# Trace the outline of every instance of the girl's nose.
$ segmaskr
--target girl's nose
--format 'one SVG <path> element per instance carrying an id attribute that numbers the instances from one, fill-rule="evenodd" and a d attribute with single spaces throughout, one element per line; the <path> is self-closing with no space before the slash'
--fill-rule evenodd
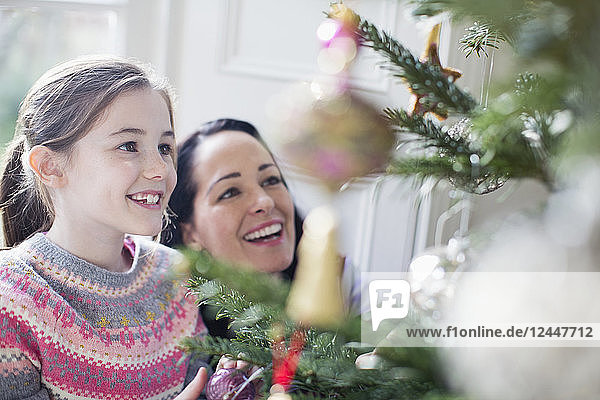
<path id="1" fill-rule="evenodd" d="M 167 162 L 161 155 L 158 151 L 147 153 L 144 162 L 144 175 L 147 179 L 160 181 L 165 178 L 167 171 L 168 166 Z"/>

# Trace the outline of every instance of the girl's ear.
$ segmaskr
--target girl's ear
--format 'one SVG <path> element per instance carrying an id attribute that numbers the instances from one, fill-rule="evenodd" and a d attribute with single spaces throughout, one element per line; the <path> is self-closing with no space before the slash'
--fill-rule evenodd
<path id="1" fill-rule="evenodd" d="M 194 227 L 192 223 L 181 223 L 180 225 L 182 232 L 182 240 L 184 245 L 193 250 L 199 251 L 203 250 L 203 245 L 199 239 L 197 231 Z"/>
<path id="2" fill-rule="evenodd" d="M 28 160 L 29 164 L 34 172 L 45 185 L 55 188 L 62 187 L 66 182 L 66 176 L 63 167 L 64 160 L 60 155 L 44 145 L 35 145 L 30 151 Z"/>

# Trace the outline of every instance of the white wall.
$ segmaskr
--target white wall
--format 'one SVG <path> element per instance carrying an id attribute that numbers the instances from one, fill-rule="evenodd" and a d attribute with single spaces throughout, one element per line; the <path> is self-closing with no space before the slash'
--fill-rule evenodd
<path id="1" fill-rule="evenodd" d="M 311 80 L 318 72 L 316 61 L 319 47 L 315 32 L 329 6 L 330 0 L 171 0 L 170 4 L 168 53 L 165 68 L 179 92 L 178 133 L 181 137 L 192 132 L 201 122 L 222 117 L 232 117 L 251 121 L 265 134 L 269 135 L 266 103 L 295 82 Z M 389 177 L 380 181 L 370 178 L 361 179 L 333 199 L 341 219 L 341 248 L 361 269 L 383 271 L 405 269 L 413 256 L 433 244 L 438 218 L 453 202 L 443 184 L 427 196 L 427 191 L 418 192 L 412 179 Z M 427 29 L 410 17 L 403 1 L 389 0 L 347 0 L 346 4 L 391 34 L 418 56 L 423 50 Z M 475 229 L 488 225 L 517 209 L 535 207 L 548 193 L 536 183 L 511 183 L 492 195 L 473 197 L 469 225 Z M 377 105 L 406 108 L 410 95 L 403 85 L 391 79 L 376 65 L 379 58 L 367 49 L 362 49 L 353 74 L 353 86 Z M 443 64 L 459 68 L 465 74 L 457 83 L 479 100 L 484 101 L 481 90 L 489 72 L 491 59 L 465 58 L 458 49 L 458 41 L 465 29 L 461 26 L 451 29 L 446 21 L 442 29 L 441 58 Z M 287 169 L 286 174 L 297 203 L 305 211 L 326 201 L 328 196 L 314 181 L 292 169 Z M 493 79 L 498 78 L 509 70 L 506 62 L 511 56 L 496 53 L 493 62 Z M 458 229 L 458 214 L 443 226 L 442 244 Z"/>
<path id="2" fill-rule="evenodd" d="M 270 142 L 266 104 L 295 82 L 312 80 L 318 72 L 316 61 L 319 44 L 316 34 L 317 27 L 325 18 L 323 12 L 329 9 L 329 0 L 205 0 L 172 1 L 171 15 L 177 15 L 179 20 L 170 22 L 177 38 L 177 57 L 168 60 L 166 68 L 179 93 L 178 134 L 182 137 L 190 133 L 203 122 L 220 117 L 232 117 L 253 122 Z M 363 269 L 394 270 L 405 268 L 413 254 L 419 212 L 417 194 L 410 180 L 389 176 L 381 181 L 369 178 L 352 185 L 333 199 L 341 220 L 341 250 Z M 420 54 L 427 31 L 417 29 L 400 2 L 393 0 L 346 1 L 362 15 L 397 37 L 412 50 Z M 362 94 L 379 106 L 406 106 L 409 96 L 404 86 L 390 79 L 376 64 L 378 57 L 364 48 L 353 72 L 352 84 Z M 327 200 L 327 195 L 313 180 L 292 169 L 285 172 L 295 198 L 300 208 L 307 211 Z"/>

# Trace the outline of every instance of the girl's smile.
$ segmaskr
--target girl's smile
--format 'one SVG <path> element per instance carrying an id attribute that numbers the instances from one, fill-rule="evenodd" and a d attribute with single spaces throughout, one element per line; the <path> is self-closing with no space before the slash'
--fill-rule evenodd
<path id="1" fill-rule="evenodd" d="M 135 203 L 143 207 L 153 209 L 161 209 L 162 204 L 161 199 L 163 196 L 163 191 L 144 191 L 125 196 Z"/>

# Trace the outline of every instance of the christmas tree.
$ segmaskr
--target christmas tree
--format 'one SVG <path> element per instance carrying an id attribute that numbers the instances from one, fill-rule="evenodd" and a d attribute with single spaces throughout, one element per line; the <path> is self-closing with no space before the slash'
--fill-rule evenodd
<path id="1" fill-rule="evenodd" d="M 597 41 L 600 36 L 600 4 L 594 0 L 568 1 L 559 0 L 549 1 L 514 0 L 503 2 L 480 0 L 416 0 L 412 2 L 415 16 L 434 16 L 445 12 L 454 20 L 473 21 L 461 42 L 466 57 L 487 57 L 489 52 L 501 46 L 508 46 L 514 51 L 515 63 L 521 69 L 510 83 L 498 82 L 495 96 L 481 104 L 456 84 L 460 72 L 441 65 L 438 53 L 439 27 L 433 28 L 422 56 L 417 58 L 397 40 L 342 4 L 333 5 L 327 16 L 350 27 L 360 45 L 371 48 L 382 57 L 382 67 L 409 88 L 413 96 L 413 104 L 407 109 L 393 105 L 381 111 L 397 136 L 400 150 L 410 148 L 408 152 L 398 151 L 387 167 L 386 173 L 446 179 L 457 188 L 470 193 L 483 194 L 496 190 L 509 179 L 535 178 L 556 192 L 566 191 L 579 200 L 590 198 L 595 192 L 574 183 L 576 176 L 594 176 L 595 162 L 582 165 L 581 159 L 594 159 L 600 149 L 600 136 L 596 132 L 600 100 Z M 379 348 L 372 355 L 376 368 L 358 369 L 355 363 L 358 356 L 374 349 L 358 345 L 360 317 L 346 318 L 330 326 L 300 322 L 287 306 L 291 285 L 274 277 L 225 265 L 202 253 L 185 252 L 196 276 L 190 282 L 190 290 L 204 303 L 219 308 L 218 317 L 230 317 L 236 336 L 233 340 L 209 337 L 203 340 L 191 338 L 182 346 L 193 353 L 229 354 L 264 368 L 261 378 L 266 384 L 259 390 L 266 394 L 274 382 L 284 382 L 284 391 L 293 398 L 364 398 L 377 399 L 450 398 L 461 394 L 451 394 L 448 378 L 440 368 L 436 350 L 431 348 Z M 580 245 L 586 252 L 586 260 L 592 264 L 597 258 L 594 245 L 600 223 L 593 217 L 588 223 L 590 233 Z"/>
<path id="2" fill-rule="evenodd" d="M 301 326 L 289 317 L 285 307 L 290 284 L 267 274 L 240 269 L 233 266 L 217 262 L 206 253 L 186 252 L 187 257 L 197 275 L 190 280 L 191 293 L 196 294 L 203 304 L 209 304 L 219 308 L 218 317 L 229 317 L 237 333 L 234 339 L 211 337 L 202 339 L 190 338 L 181 345 L 194 354 L 230 355 L 263 368 L 261 379 L 269 384 L 261 386 L 262 394 L 268 396 L 269 390 L 274 382 L 285 382 L 287 393 L 292 399 L 377 399 L 452 398 L 444 393 L 436 371 L 435 356 L 431 349 L 415 348 L 398 349 L 392 348 L 382 349 L 378 356 L 387 367 L 371 369 L 358 369 L 355 364 L 356 357 L 373 349 L 360 346 L 360 317 L 345 318 L 333 326 Z M 303 351 L 297 352 L 299 342 Z M 274 374 L 278 374 L 279 379 L 274 379 Z"/>

